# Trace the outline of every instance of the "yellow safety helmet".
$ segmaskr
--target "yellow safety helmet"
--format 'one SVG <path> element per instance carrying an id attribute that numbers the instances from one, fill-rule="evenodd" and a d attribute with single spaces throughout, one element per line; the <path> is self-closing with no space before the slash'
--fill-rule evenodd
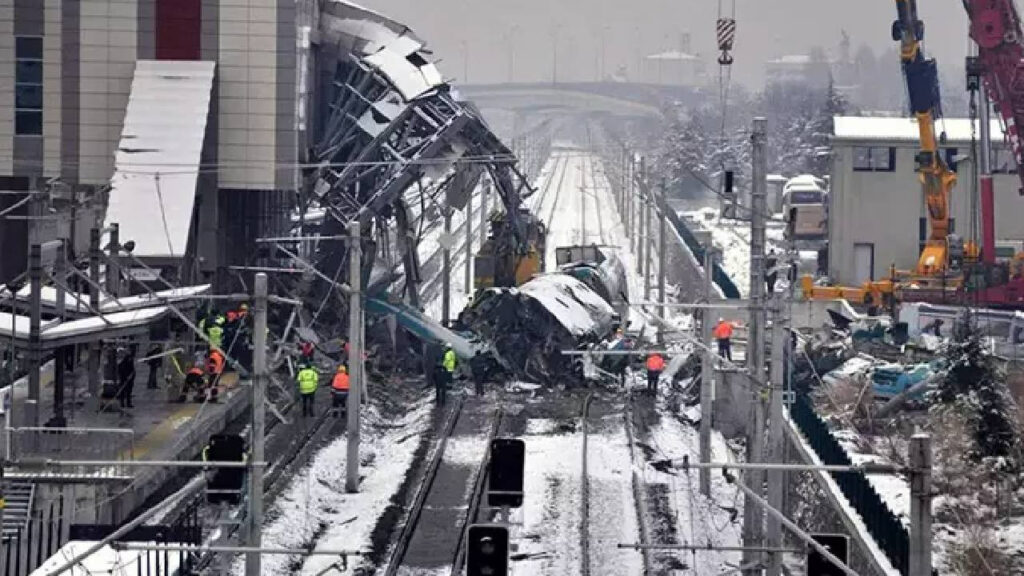
<path id="1" fill-rule="evenodd" d="M 337 369 L 337 372 L 340 373 L 347 373 L 347 368 L 343 365 L 339 365 Z"/>

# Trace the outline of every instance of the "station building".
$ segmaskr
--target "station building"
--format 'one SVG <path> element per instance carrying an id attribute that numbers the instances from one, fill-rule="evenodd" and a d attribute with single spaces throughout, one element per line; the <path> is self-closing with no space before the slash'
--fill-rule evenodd
<path id="1" fill-rule="evenodd" d="M 893 263 L 899 269 L 914 269 L 928 233 L 924 195 L 915 170 L 915 156 L 920 149 L 917 120 L 892 117 L 836 117 L 832 145 L 832 166 L 829 202 L 829 276 L 836 283 L 850 285 L 886 277 Z M 1021 186 L 1012 152 L 996 119 L 991 126 L 996 213 L 995 218 L 997 245 L 1024 242 L 1024 198 L 1018 192 Z M 972 168 L 970 163 L 972 134 L 971 121 L 963 118 L 945 118 L 936 123 L 937 132 L 946 134 L 939 146 L 948 164 L 960 173 L 960 179 L 952 192 L 950 202 L 951 231 L 967 240 L 971 234 L 972 196 L 975 192 L 971 179 Z"/>
<path id="2" fill-rule="evenodd" d="M 75 253 L 87 250 L 89 229 L 97 224 L 118 222 L 121 242 L 134 241 L 136 254 L 184 275 L 180 281 L 208 281 L 224 271 L 227 264 L 245 263 L 251 256 L 242 252 L 256 235 L 272 234 L 287 222 L 287 210 L 300 183 L 298 165 L 309 146 L 310 103 L 318 79 L 310 53 L 316 50 L 318 1 L 305 0 L 0 0 L 0 192 L 44 191 L 39 200 L 12 209 L 13 219 L 0 220 L 0 239 L 6 256 L 0 268 L 0 283 L 24 271 L 30 232 L 35 240 L 72 236 Z M 0 195 L 0 212 L 21 200 L 17 193 Z M 56 229 L 69 224 L 72 209 L 77 230 Z M 24 218 L 31 215 L 61 214 L 62 218 Z"/>

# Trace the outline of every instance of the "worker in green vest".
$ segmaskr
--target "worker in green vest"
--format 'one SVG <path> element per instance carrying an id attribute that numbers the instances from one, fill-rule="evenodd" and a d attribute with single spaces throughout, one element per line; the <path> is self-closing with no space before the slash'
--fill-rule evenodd
<path id="1" fill-rule="evenodd" d="M 316 370 L 311 364 L 307 364 L 297 373 L 297 380 L 302 406 L 302 416 L 314 416 L 314 405 L 315 395 L 318 385 L 319 376 Z"/>
<path id="2" fill-rule="evenodd" d="M 218 316 L 214 322 L 210 323 L 206 330 L 208 339 L 209 339 L 211 348 L 222 348 L 224 329 L 224 321 L 223 316 Z"/>
<path id="3" fill-rule="evenodd" d="M 444 351 L 441 356 L 441 360 L 435 383 L 436 389 L 436 402 L 441 406 L 445 405 L 447 391 L 453 382 L 456 365 L 456 356 L 451 343 L 446 343 L 444 347 Z"/>

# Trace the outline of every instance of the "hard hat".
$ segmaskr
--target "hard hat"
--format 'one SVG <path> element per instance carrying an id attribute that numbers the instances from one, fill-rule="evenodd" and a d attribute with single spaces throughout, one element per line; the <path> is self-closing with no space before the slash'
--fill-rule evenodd
<path id="1" fill-rule="evenodd" d="M 339 365 L 337 369 L 337 372 L 340 373 L 347 373 L 347 368 L 343 365 Z"/>
<path id="2" fill-rule="evenodd" d="M 240 306 L 239 308 L 242 310 L 248 310 L 249 308 L 248 304 L 243 302 Z"/>
<path id="3" fill-rule="evenodd" d="M 723 322 L 725 321 L 723 317 L 719 317 L 718 320 L 718 322 Z"/>

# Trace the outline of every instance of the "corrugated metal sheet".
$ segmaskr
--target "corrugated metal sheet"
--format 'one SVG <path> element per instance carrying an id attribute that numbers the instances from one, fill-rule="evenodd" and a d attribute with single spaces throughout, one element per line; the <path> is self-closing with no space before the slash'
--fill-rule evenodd
<path id="1" fill-rule="evenodd" d="M 136 246 L 134 254 L 141 257 L 179 257 L 185 254 L 195 199 L 199 165 L 208 118 L 215 63 L 200 61 L 141 61 L 137 62 L 120 143 L 115 155 L 115 173 L 112 179 L 106 224 L 119 223 L 121 243 L 133 240 Z"/>
<path id="2" fill-rule="evenodd" d="M 877 117 L 835 116 L 834 139 L 845 141 L 912 142 L 919 141 L 919 128 L 916 119 L 904 117 Z M 936 130 L 939 135 L 945 130 L 947 142 L 968 143 L 971 139 L 971 121 L 966 118 L 945 118 L 936 121 Z M 996 143 L 1004 141 L 1003 131 L 999 121 L 994 119 L 991 123 L 991 140 Z M 979 124 L 975 122 L 975 132 L 979 130 Z"/>

